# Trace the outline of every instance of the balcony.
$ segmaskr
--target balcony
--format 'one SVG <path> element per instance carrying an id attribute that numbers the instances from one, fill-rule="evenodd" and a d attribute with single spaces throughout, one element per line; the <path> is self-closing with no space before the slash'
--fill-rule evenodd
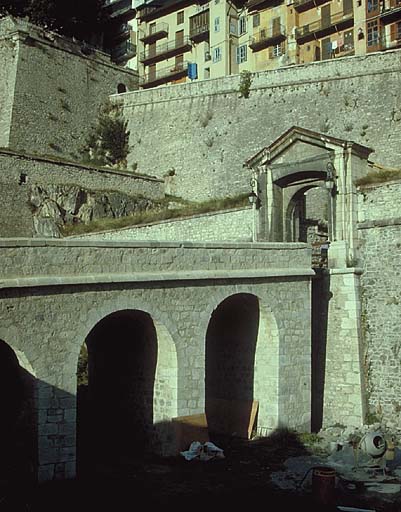
<path id="1" fill-rule="evenodd" d="M 199 26 L 195 26 L 190 29 L 190 37 L 189 35 L 190 40 L 194 43 L 198 43 L 202 41 L 208 40 L 209 36 L 209 24 L 204 24 L 206 25 Z"/>
<path id="2" fill-rule="evenodd" d="M 127 41 L 124 41 L 124 43 L 120 45 L 115 47 L 111 52 L 111 60 L 117 64 L 124 64 L 130 59 L 136 56 L 137 50 L 137 46 Z"/>
<path id="3" fill-rule="evenodd" d="M 193 4 L 193 0 L 161 0 L 158 2 L 151 2 L 155 5 L 148 5 L 142 8 L 138 8 L 138 16 L 141 22 L 148 22 L 174 12 L 178 10 L 189 6 Z M 198 0 L 197 4 L 200 6 L 209 2 L 209 0 Z"/>
<path id="4" fill-rule="evenodd" d="M 282 3 L 282 0 L 249 0 L 246 4 L 247 10 L 248 8 L 248 13 L 252 13 L 264 8 Z"/>
<path id="5" fill-rule="evenodd" d="M 401 20 L 401 0 L 391 0 L 387 4 L 382 10 L 380 14 L 381 21 L 385 24 L 389 24 Z"/>
<path id="6" fill-rule="evenodd" d="M 327 0 L 294 0 L 294 6 L 295 10 L 299 13 L 319 6 L 325 3 L 327 3 Z"/>
<path id="7" fill-rule="evenodd" d="M 193 43 L 197 43 L 203 41 L 208 41 L 209 37 L 209 10 L 205 10 L 191 17 L 190 18 L 190 38 Z"/>
<path id="8" fill-rule="evenodd" d="M 166 67 L 156 71 L 147 73 L 140 81 L 141 87 L 145 89 L 153 87 L 177 80 L 186 76 L 188 71 L 188 63 L 187 61 L 171 66 Z"/>
<path id="9" fill-rule="evenodd" d="M 131 30 L 131 28 L 129 24 L 123 23 L 118 28 L 112 35 L 112 39 L 114 44 L 125 41 L 126 40 L 130 38 Z"/>
<path id="10" fill-rule="evenodd" d="M 286 29 L 282 26 L 272 29 L 264 29 L 260 30 L 257 34 L 250 38 L 249 46 L 253 52 L 256 52 L 271 46 L 278 44 L 286 39 L 285 30 Z"/>
<path id="11" fill-rule="evenodd" d="M 112 20 L 117 20 L 117 19 L 121 22 L 127 22 L 135 17 L 135 9 L 132 8 L 132 4 L 131 0 L 105 0 L 103 10 L 106 15 Z"/>
<path id="12" fill-rule="evenodd" d="M 295 38 L 299 45 L 312 40 L 321 38 L 342 30 L 352 27 L 354 22 L 354 16 L 353 12 L 347 13 L 340 12 L 333 15 L 326 19 L 321 19 L 306 25 L 300 27 L 295 30 Z"/>
<path id="13" fill-rule="evenodd" d="M 153 48 L 151 47 L 141 53 L 140 57 L 140 61 L 145 65 L 149 65 L 169 58 L 174 56 L 191 50 L 192 46 L 188 35 L 181 40 L 172 41 L 158 46 Z"/>
<path id="14" fill-rule="evenodd" d="M 140 40 L 145 44 L 151 44 L 159 40 L 168 36 L 168 33 L 169 27 L 167 23 L 159 23 L 153 28 L 149 31 L 149 33 L 141 37 Z"/>

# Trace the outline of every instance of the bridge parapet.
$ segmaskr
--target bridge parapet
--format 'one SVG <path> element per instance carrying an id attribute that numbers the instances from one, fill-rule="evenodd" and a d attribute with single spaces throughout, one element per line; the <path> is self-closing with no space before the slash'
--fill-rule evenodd
<path id="1" fill-rule="evenodd" d="M 82 284 L 106 282 L 148 281 L 169 280 L 248 277 L 253 278 L 311 274 L 311 249 L 304 243 L 214 243 L 166 242 L 128 242 L 72 241 L 41 239 L 0 239 L 0 256 L 2 263 L 0 273 L 0 288 L 66 284 Z"/>

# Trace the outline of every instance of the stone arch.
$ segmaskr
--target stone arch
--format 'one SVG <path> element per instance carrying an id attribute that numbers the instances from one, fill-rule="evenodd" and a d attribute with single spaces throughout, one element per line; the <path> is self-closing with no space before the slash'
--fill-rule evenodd
<path id="1" fill-rule="evenodd" d="M 259 432 L 264 433 L 278 425 L 279 330 L 271 308 L 255 294 L 246 287 L 237 287 L 236 291 L 219 302 L 210 315 L 206 335 L 205 366 L 205 407 L 211 431 L 215 427 L 231 430 L 228 424 L 232 402 L 242 402 L 243 417 L 248 421 L 251 413 L 251 401 L 258 401 L 259 409 L 256 427 Z M 213 327 L 213 322 L 221 322 L 220 331 L 224 331 L 231 319 L 234 322 L 228 332 L 228 339 L 232 336 L 230 345 L 222 348 L 222 352 L 209 348 L 212 343 L 218 344 L 219 328 Z M 214 417 L 217 409 L 224 411 L 226 418 Z M 247 336 L 239 340 L 234 338 L 239 336 Z M 219 373 L 212 377 L 217 368 Z M 244 433 L 245 424 L 240 426 Z M 247 312 L 241 311 L 244 306 Z M 212 356 L 217 360 L 211 361 Z M 230 362 L 225 361 L 226 356 Z M 221 313 L 221 308 L 226 310 Z M 222 341 L 227 344 L 227 339 Z M 227 376 L 232 371 L 232 375 Z"/>
<path id="2" fill-rule="evenodd" d="M 321 230 L 327 235 L 328 201 L 328 194 L 326 189 L 321 186 L 315 184 L 311 185 L 297 187 L 295 191 L 292 191 L 287 200 L 285 207 L 284 217 L 285 241 L 294 242 L 309 242 L 311 237 L 310 228 L 313 228 L 312 224 Z M 311 195 L 314 195 L 318 201 L 309 200 Z"/>
<path id="3" fill-rule="evenodd" d="M 123 455 L 120 459 L 126 458 L 127 462 L 143 456 L 147 453 L 169 454 L 173 449 L 171 418 L 177 416 L 177 355 L 174 341 L 167 328 L 162 321 L 153 318 L 151 314 L 141 308 L 126 307 L 121 309 L 114 306 L 106 315 L 96 321 L 85 338 L 85 342 L 88 347 L 89 384 L 87 390 L 88 410 L 99 405 L 97 401 L 101 394 L 110 398 L 109 406 L 114 407 L 113 403 L 119 395 L 115 413 L 126 426 L 114 432 L 113 437 L 121 439 Z M 78 423 L 83 417 L 82 404 L 78 403 Z M 119 383 L 107 382 L 107 372 L 111 378 L 118 379 Z M 81 428 L 78 428 L 78 441 L 82 439 Z M 92 457 L 92 453 L 85 452 L 83 458 Z M 119 370 L 111 366 L 121 366 Z M 112 452 L 116 447 L 109 446 Z M 100 415 L 98 406 L 96 414 Z M 115 351 L 122 352 L 116 355 Z M 111 424 L 110 431 L 114 428 Z"/>
<path id="4" fill-rule="evenodd" d="M 0 414 L 2 419 L 0 423 L 0 451 L 1 455 L 0 466 L 0 480 L 16 481 L 23 483 L 36 478 L 37 464 L 37 422 L 36 399 L 36 388 L 37 384 L 33 369 L 25 354 L 8 343 L 1 336 L 0 341 L 0 386 L 2 390 L 0 394 Z"/>

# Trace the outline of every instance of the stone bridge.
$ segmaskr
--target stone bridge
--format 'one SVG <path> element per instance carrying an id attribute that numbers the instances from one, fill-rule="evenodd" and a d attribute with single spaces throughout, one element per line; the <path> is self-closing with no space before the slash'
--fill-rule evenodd
<path id="1" fill-rule="evenodd" d="M 40 480 L 74 477 L 78 459 L 96 462 L 130 459 L 140 448 L 162 454 L 176 453 L 177 448 L 171 426 L 173 417 L 203 413 L 213 399 L 244 402 L 259 401 L 257 427 L 261 433 L 282 425 L 308 432 L 311 422 L 311 277 L 311 249 L 304 243 L 240 243 L 128 242 L 71 241 L 32 239 L 0 239 L 0 377 L 3 388 L 10 391 L 2 405 L 2 418 L 9 418 L 2 426 L 1 438 L 11 441 L 5 445 L 18 447 L 9 456 L 23 459 L 26 468 L 35 472 Z M 88 384 L 77 387 L 77 372 L 85 363 L 87 350 Z"/>

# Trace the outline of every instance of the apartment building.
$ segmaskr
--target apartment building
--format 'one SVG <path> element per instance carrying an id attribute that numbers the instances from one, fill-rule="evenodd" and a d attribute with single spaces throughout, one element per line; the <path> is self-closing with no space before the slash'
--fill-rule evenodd
<path id="1" fill-rule="evenodd" d="M 132 27 L 129 22 L 135 19 L 135 12 L 132 0 L 104 0 L 103 7 L 102 47 L 106 52 L 110 53 L 111 59 L 118 64 L 125 65 L 131 59 L 135 57 L 136 53 L 136 43 L 134 42 L 137 36 L 133 36 Z"/>
<path id="2" fill-rule="evenodd" d="M 401 0 L 163 0 L 147 0 L 137 5 L 138 35 L 138 68 L 143 88 L 198 79 L 214 78 L 239 73 L 245 69 L 252 72 L 272 69 L 293 64 L 299 64 L 393 48 L 401 46 Z"/>

